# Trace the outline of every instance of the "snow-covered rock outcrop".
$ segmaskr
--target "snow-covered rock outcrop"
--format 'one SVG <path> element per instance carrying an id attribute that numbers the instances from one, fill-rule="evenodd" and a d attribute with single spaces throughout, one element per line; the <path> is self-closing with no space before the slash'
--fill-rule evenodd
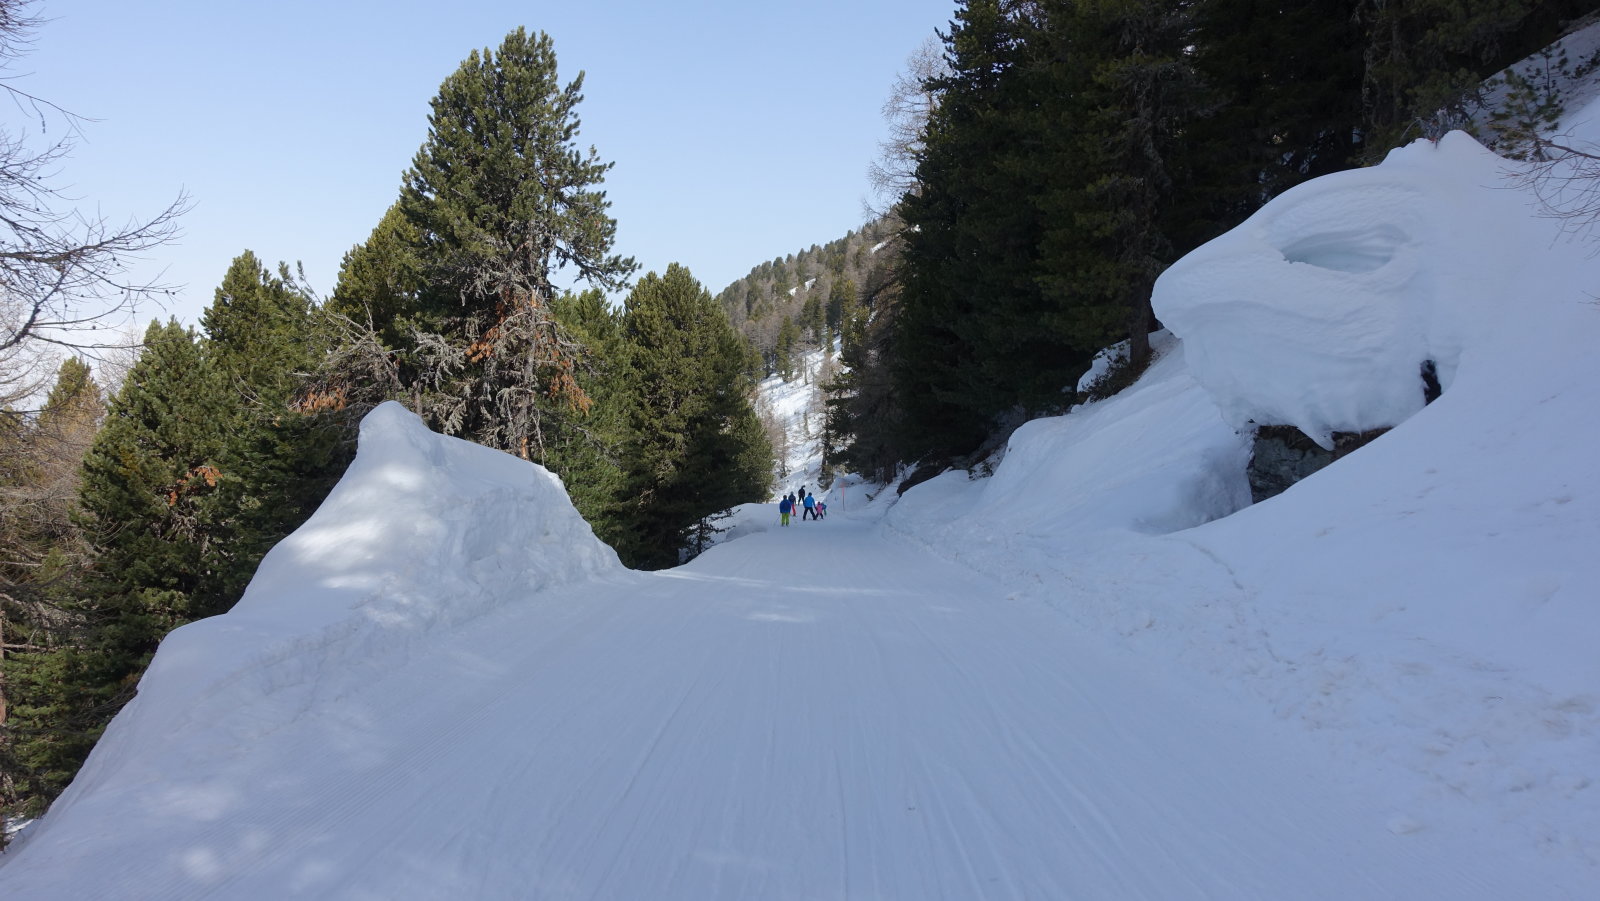
<path id="1" fill-rule="evenodd" d="M 1423 364 L 1433 360 L 1441 384 L 1448 391 L 1471 331 L 1517 282 L 1515 262 L 1527 254 L 1524 231 L 1506 232 L 1503 223 L 1527 217 L 1528 196 L 1505 189 L 1504 162 L 1458 131 L 1435 144 L 1423 140 L 1393 152 L 1381 166 L 1326 176 L 1288 191 L 1237 228 L 1179 260 L 1158 281 L 1153 299 L 1156 315 L 1185 341 L 1190 370 L 1213 397 L 1231 425 L 1294 425 L 1325 448 L 1333 448 L 1332 432 L 1358 433 L 1399 424 L 1424 406 Z"/>

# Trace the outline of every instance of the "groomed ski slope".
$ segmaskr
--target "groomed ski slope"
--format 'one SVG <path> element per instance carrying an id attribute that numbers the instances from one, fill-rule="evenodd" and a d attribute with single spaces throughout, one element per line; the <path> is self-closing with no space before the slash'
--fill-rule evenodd
<path id="1" fill-rule="evenodd" d="M 666 574 L 621 574 L 486 615 L 288 729 L 265 736 L 220 779 L 142 788 L 152 800 L 190 805 L 156 847 L 130 822 L 103 822 L 89 843 L 43 845 L 0 872 L 6 898 L 231 899 L 335 898 L 836 899 L 1516 898 L 1528 874 L 1463 834 L 1392 835 L 1381 802 L 1323 777 L 1317 749 L 1294 735 L 1142 674 L 1131 657 L 1110 656 L 1043 606 L 1009 601 L 996 583 L 838 517 L 738 540 Z M 231 808 L 228 789 L 253 795 L 243 811 Z"/>

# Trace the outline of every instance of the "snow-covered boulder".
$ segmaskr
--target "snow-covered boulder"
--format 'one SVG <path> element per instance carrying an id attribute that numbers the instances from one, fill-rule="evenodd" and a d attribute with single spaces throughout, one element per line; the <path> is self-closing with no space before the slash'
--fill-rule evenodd
<path id="1" fill-rule="evenodd" d="M 1423 140 L 1391 153 L 1381 166 L 1326 176 L 1286 192 L 1240 226 L 1181 259 L 1159 278 L 1153 299 L 1156 315 L 1184 340 L 1190 370 L 1237 429 L 1253 424 L 1294 425 L 1325 448 L 1333 448 L 1333 432 L 1360 433 L 1399 424 L 1424 406 L 1423 366 L 1431 360 L 1446 391 L 1454 377 L 1470 323 L 1484 321 L 1483 309 L 1505 295 L 1517 272 L 1505 260 L 1517 258 L 1502 246 L 1501 222 L 1525 216 L 1526 196 L 1503 189 L 1502 161 L 1459 131 L 1435 143 Z"/>

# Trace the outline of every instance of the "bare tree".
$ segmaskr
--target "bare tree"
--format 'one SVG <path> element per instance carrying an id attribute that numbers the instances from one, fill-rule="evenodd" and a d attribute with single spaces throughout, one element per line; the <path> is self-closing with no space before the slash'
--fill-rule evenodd
<path id="1" fill-rule="evenodd" d="M 897 76 L 881 111 L 888 125 L 888 135 L 880 144 L 880 158 L 869 166 L 868 176 L 882 209 L 868 203 L 867 213 L 873 218 L 882 218 L 904 195 L 916 189 L 916 167 L 923 145 L 925 129 L 938 105 L 938 94 L 933 85 L 934 80 L 950 73 L 941 42 L 936 36 L 929 36 L 908 58 L 904 68 Z"/>
<path id="2" fill-rule="evenodd" d="M 0 77 L 0 85 L 24 120 L 38 120 L 42 131 L 51 118 L 64 123 L 66 136 L 38 150 L 29 141 L 28 129 L 0 123 L 0 403 L 15 403 L 35 392 L 55 362 L 52 350 L 63 348 L 92 356 L 118 342 L 117 322 L 133 314 L 140 301 L 168 291 L 168 286 L 128 277 L 128 264 L 141 254 L 176 237 L 176 219 L 187 209 L 188 201 L 182 194 L 155 218 L 115 224 L 100 214 L 80 212 L 53 182 L 85 119 L 18 88 L 12 76 Z M 0 71 L 25 52 L 40 21 L 30 11 L 36 0 L 0 0 Z"/>
<path id="3" fill-rule="evenodd" d="M 1591 236 L 1600 222 L 1600 147 L 1564 137 L 1547 138 L 1539 137 L 1530 142 L 1530 161 L 1517 172 L 1515 183 L 1533 194 L 1544 215 L 1561 221 L 1563 229 L 1569 233 L 1584 238 Z"/>

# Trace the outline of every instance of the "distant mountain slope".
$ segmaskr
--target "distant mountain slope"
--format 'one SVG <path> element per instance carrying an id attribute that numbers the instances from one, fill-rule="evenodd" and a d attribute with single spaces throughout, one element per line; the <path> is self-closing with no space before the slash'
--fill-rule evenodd
<path id="1" fill-rule="evenodd" d="M 895 263 L 891 225 L 881 218 L 824 245 L 818 245 L 762 263 L 721 291 L 716 298 L 733 324 L 762 359 L 766 376 L 781 371 L 784 360 L 801 350 L 820 348 L 824 333 L 836 333 L 844 312 L 851 304 L 870 305 L 870 298 L 886 284 Z"/>

